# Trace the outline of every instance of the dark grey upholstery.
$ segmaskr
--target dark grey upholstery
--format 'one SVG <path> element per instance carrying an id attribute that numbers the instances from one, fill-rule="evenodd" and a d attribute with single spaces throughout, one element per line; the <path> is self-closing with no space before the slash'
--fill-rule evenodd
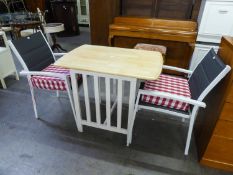
<path id="1" fill-rule="evenodd" d="M 192 95 L 192 99 L 197 100 L 198 98 L 201 94 L 206 88 L 220 73 L 226 66 L 221 60 L 219 56 L 215 53 L 213 49 L 211 49 L 201 62 L 199 64 L 194 71 L 189 80 L 189 84 L 191 93 Z"/>
<path id="2" fill-rule="evenodd" d="M 45 40 L 42 33 L 41 32 L 37 32 L 28 37 L 23 37 L 16 40 L 13 40 L 12 42 L 17 50 L 23 59 L 25 63 L 30 71 L 40 71 L 42 70 L 54 62 L 53 54 L 52 54 L 50 49 Z"/>

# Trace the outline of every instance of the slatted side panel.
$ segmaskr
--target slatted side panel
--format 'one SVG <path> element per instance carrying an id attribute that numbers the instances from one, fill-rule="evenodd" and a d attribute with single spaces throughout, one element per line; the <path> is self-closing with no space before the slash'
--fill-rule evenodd
<path id="1" fill-rule="evenodd" d="M 128 134 L 128 130 L 122 127 L 122 109 L 124 82 L 130 82 L 130 92 L 133 88 L 133 92 L 129 93 L 131 97 L 135 92 L 134 88 L 135 80 L 132 82 L 130 78 L 129 79 L 125 78 L 117 77 L 113 77 L 108 75 L 98 74 L 83 72 L 75 72 L 81 74 L 82 74 L 83 80 L 83 89 L 84 101 L 85 105 L 86 117 L 76 116 L 81 122 L 81 124 L 97 128 L 99 128 L 119 133 Z M 100 88 L 102 84 L 105 88 L 104 96 L 101 97 Z M 112 122 L 112 112 L 117 112 L 116 118 L 116 122 Z M 129 105 L 131 111 L 133 111 L 134 101 L 136 99 L 130 99 L 131 106 Z M 91 114 L 91 107 L 95 109 L 95 114 Z M 93 90 L 93 96 L 91 97 L 91 90 Z M 99 81 L 101 77 L 105 81 Z M 94 102 L 93 107 L 91 104 L 90 102 Z M 81 114 L 81 111 L 78 111 L 77 114 Z M 130 111 L 127 116 L 131 115 Z M 81 110 L 79 107 L 75 109 Z M 77 99 L 77 93 L 75 93 L 76 97 Z M 114 110 L 116 106 L 117 110 Z M 102 110 L 105 109 L 105 111 Z"/>

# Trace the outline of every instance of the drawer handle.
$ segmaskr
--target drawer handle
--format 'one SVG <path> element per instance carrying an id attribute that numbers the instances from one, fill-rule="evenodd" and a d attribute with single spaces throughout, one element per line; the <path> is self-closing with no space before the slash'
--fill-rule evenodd
<path id="1" fill-rule="evenodd" d="M 219 13 L 224 14 L 228 13 L 228 10 L 219 10 Z"/>

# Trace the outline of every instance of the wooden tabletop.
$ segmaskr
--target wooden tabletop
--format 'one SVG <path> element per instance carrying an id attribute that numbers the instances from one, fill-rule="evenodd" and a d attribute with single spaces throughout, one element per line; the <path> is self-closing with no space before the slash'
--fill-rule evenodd
<path id="1" fill-rule="evenodd" d="M 153 51 L 147 51 L 141 50 L 120 48 L 114 47 L 101 46 L 87 45 L 83 45 L 68 53 L 57 61 L 56 61 L 55 65 L 71 69 L 88 71 L 100 73 L 110 74 L 120 76 L 132 77 L 140 79 L 151 80 L 157 79 L 160 74 L 162 70 L 163 60 L 161 53 Z"/>

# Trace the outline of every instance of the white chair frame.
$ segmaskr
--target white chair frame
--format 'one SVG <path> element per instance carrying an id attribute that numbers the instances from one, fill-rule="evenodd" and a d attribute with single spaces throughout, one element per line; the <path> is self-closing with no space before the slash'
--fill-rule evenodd
<path id="1" fill-rule="evenodd" d="M 225 75 L 231 70 L 230 66 L 226 65 L 225 69 L 213 80 L 213 82 L 209 84 L 206 88 L 201 94 L 197 100 L 195 100 L 185 97 L 177 95 L 172 94 L 170 93 L 160 92 L 145 90 L 140 89 L 138 93 L 133 117 L 131 126 L 133 127 L 133 126 L 137 111 L 141 109 L 151 110 L 154 111 L 168 114 L 185 119 L 189 119 L 189 123 L 188 132 L 187 136 L 185 150 L 183 154 L 188 155 L 190 144 L 193 128 L 194 124 L 198 111 L 200 107 L 204 108 L 207 106 L 206 105 L 203 101 L 203 100 L 206 96 Z M 193 105 L 193 107 L 192 111 L 189 111 L 188 114 L 180 113 L 176 111 L 168 110 L 163 108 L 159 108 L 148 106 L 140 105 L 139 102 L 141 95 L 147 95 L 158 96 L 172 99 L 177 100 L 188 103 L 188 104 Z M 188 77 L 192 75 L 193 71 L 188 70 L 176 67 L 164 65 L 162 69 L 166 69 L 176 71 L 183 73 L 188 74 Z"/>
<path id="2" fill-rule="evenodd" d="M 74 104 L 71 92 L 71 84 L 69 80 L 69 77 L 63 74 L 49 72 L 37 71 L 29 71 L 29 70 L 23 59 L 13 44 L 9 39 L 8 42 L 11 49 L 16 56 L 20 62 L 23 68 L 24 69 L 20 72 L 20 76 L 21 75 L 27 76 L 28 81 L 32 98 L 34 112 L 37 119 L 39 119 L 36 103 L 34 91 L 34 88 L 31 81 L 31 77 L 34 76 L 48 76 L 60 78 L 60 79 L 65 81 L 65 85 L 67 90 L 68 95 L 72 110 L 74 117 L 75 115 Z M 56 57 L 65 55 L 65 53 L 53 53 L 47 41 L 42 32 L 40 30 L 41 33 L 53 56 L 54 61 L 56 61 Z M 59 96 L 59 91 L 57 91 L 57 96 Z"/>

